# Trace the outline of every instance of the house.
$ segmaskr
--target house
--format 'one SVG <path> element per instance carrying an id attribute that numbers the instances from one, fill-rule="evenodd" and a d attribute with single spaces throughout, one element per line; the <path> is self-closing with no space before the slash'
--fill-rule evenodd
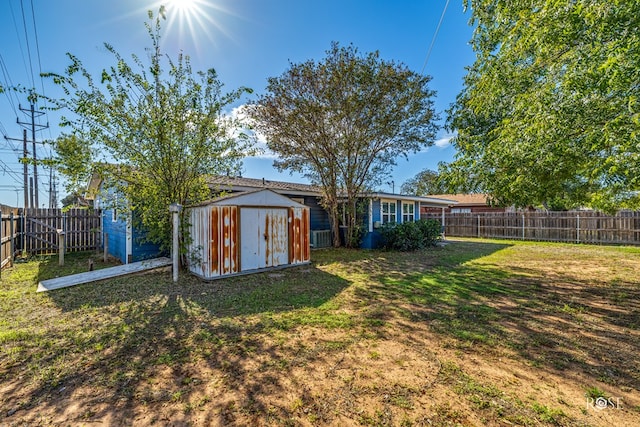
<path id="1" fill-rule="evenodd" d="M 264 190 L 268 190 L 308 209 L 307 214 L 309 218 L 307 230 L 310 248 L 330 247 L 332 243 L 332 232 L 327 211 L 321 205 L 321 188 L 312 185 L 262 179 L 214 175 L 207 178 L 212 195 L 219 195 L 224 198 Z M 108 244 L 108 252 L 125 263 L 133 262 L 155 257 L 161 254 L 159 246 L 144 242 L 145 232 L 133 226 L 136 213 L 112 207 L 122 203 L 116 203 L 118 195 L 108 190 L 102 190 L 102 180 L 95 176 L 91 180 L 88 195 L 94 198 L 94 207 L 102 209 L 102 228 L 104 241 Z M 361 247 L 370 249 L 377 248 L 380 243 L 379 225 L 389 222 L 406 222 L 420 219 L 420 214 L 426 208 L 441 212 L 444 222 L 444 210 L 456 204 L 455 200 L 438 198 L 433 196 L 423 197 L 377 192 L 364 194 L 362 198 L 367 206 L 363 219 L 365 232 Z M 239 199 L 238 203 L 246 203 Z"/>
<path id="2" fill-rule="evenodd" d="M 288 197 L 297 202 L 309 207 L 310 211 L 310 221 L 311 247 L 331 247 L 331 232 L 328 212 L 320 205 L 321 193 L 320 187 L 312 185 L 251 178 L 223 176 L 212 176 L 207 179 L 212 192 L 240 192 L 266 188 Z M 456 200 L 438 198 L 434 196 L 421 197 L 378 192 L 373 192 L 362 196 L 368 206 L 367 211 L 364 216 L 365 233 L 360 247 L 370 249 L 377 248 L 380 243 L 380 234 L 377 230 L 381 224 L 388 222 L 403 222 L 419 220 L 422 207 L 427 207 L 440 213 L 444 209 L 456 204 Z"/>
<path id="3" fill-rule="evenodd" d="M 445 208 L 444 214 L 477 213 L 482 213 L 493 212 L 500 213 L 507 212 L 510 208 L 501 207 L 493 205 L 486 194 L 441 194 L 437 195 L 431 195 L 427 197 L 451 200 L 457 202 Z M 423 205 L 421 209 L 421 214 L 441 214 L 441 209 Z"/>
<path id="4" fill-rule="evenodd" d="M 368 210 L 364 217 L 365 231 L 361 248 L 371 249 L 379 247 L 381 235 L 378 230 L 381 225 L 391 222 L 402 223 L 415 221 L 419 220 L 423 209 L 431 209 L 442 214 L 443 227 L 444 225 L 444 210 L 457 203 L 453 200 L 429 196 L 425 197 L 376 192 L 367 194 L 366 198 L 368 202 Z"/>
<path id="5" fill-rule="evenodd" d="M 227 195 L 187 208 L 191 238 L 187 250 L 190 272 L 206 280 L 282 267 L 300 265 L 310 262 L 309 208 L 269 189 L 263 189 Z"/>
<path id="6" fill-rule="evenodd" d="M 112 188 L 106 190 L 102 185 L 103 181 L 97 174 L 93 174 L 89 183 L 85 198 L 92 201 L 94 208 L 101 209 L 102 217 L 102 242 L 107 245 L 108 254 L 120 260 L 123 264 L 127 264 L 153 258 L 167 254 L 160 250 L 159 245 L 146 241 L 146 232 L 139 227 L 134 226 L 135 220 L 135 212 L 126 208 L 126 204 Z"/>

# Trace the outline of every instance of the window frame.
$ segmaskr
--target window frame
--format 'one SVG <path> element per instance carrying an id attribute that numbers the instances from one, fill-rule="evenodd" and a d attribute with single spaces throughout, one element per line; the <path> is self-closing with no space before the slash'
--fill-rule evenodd
<path id="1" fill-rule="evenodd" d="M 402 210 L 402 222 L 415 222 L 415 203 L 413 202 L 403 202 L 405 201 L 401 202 Z M 410 207 L 410 212 L 405 212 L 405 207 Z"/>
<path id="2" fill-rule="evenodd" d="M 397 206 L 397 201 L 389 199 L 380 199 L 380 212 L 381 224 L 392 223 L 398 223 Z M 387 208 L 387 212 L 385 212 L 385 204 Z M 391 206 L 394 206 L 392 211 Z"/>

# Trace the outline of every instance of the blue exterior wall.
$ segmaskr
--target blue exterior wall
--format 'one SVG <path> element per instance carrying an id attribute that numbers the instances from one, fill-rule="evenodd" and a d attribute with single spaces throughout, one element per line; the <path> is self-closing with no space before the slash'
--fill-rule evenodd
<path id="1" fill-rule="evenodd" d="M 127 218 L 133 214 L 130 211 L 125 214 L 123 211 L 119 211 L 115 222 L 113 219 L 113 209 L 103 208 L 102 219 L 102 231 L 108 235 L 108 254 L 118 259 L 124 264 L 139 261 L 156 257 L 161 255 L 158 245 L 144 242 L 145 232 L 137 227 L 132 227 L 128 231 L 127 222 Z M 106 199 L 117 200 L 118 196 L 112 188 L 101 192 Z M 127 239 L 131 239 L 130 253 L 127 252 Z"/>
<path id="2" fill-rule="evenodd" d="M 364 224 L 366 232 L 362 240 L 361 248 L 366 249 L 374 249 L 380 247 L 381 243 L 381 235 L 374 226 L 373 232 L 368 231 L 369 224 L 368 215 L 368 208 L 366 216 L 365 214 Z M 372 223 L 374 224 L 379 221 L 382 224 L 381 203 L 381 199 L 374 199 L 372 202 Z M 402 199 L 395 199 L 396 203 L 396 218 L 400 224 L 402 221 Z M 418 221 L 420 218 L 420 211 L 419 202 L 411 201 L 414 205 L 414 221 Z M 384 199 L 388 201 L 392 199 Z"/>
<path id="3" fill-rule="evenodd" d="M 109 210 L 103 210 L 102 223 L 103 232 L 108 234 L 108 254 L 118 258 L 124 265 L 127 261 L 126 252 L 126 221 L 122 218 L 118 218 L 117 222 L 112 220 L 113 212 L 110 208 Z"/>
<path id="4" fill-rule="evenodd" d="M 314 196 L 304 196 L 304 204 L 309 207 L 310 217 L 310 230 L 330 230 L 329 217 L 327 212 L 319 203 L 319 199 Z"/>
<path id="5" fill-rule="evenodd" d="M 147 233 L 139 227 L 135 226 L 132 229 L 132 262 L 135 262 L 158 257 L 158 256 L 167 255 L 169 254 L 160 251 L 159 245 L 144 241 Z"/>

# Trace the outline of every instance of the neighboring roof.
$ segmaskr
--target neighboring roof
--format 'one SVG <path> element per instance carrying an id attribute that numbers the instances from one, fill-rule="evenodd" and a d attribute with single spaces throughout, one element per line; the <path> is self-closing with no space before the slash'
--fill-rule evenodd
<path id="1" fill-rule="evenodd" d="M 429 195 L 428 197 L 447 199 L 452 200 L 457 202 L 457 207 L 466 206 L 489 206 L 487 194 L 440 194 L 438 195 Z"/>
<path id="2" fill-rule="evenodd" d="M 321 193 L 321 188 L 313 185 L 278 181 L 254 178 L 235 177 L 227 176 L 216 175 L 209 176 L 207 180 L 210 188 L 214 190 L 233 191 L 248 191 L 258 189 L 269 189 L 278 193 L 293 195 L 312 195 L 319 196 Z"/>
<path id="3" fill-rule="evenodd" d="M 391 193 L 377 192 L 368 194 L 369 197 L 384 199 L 391 199 L 413 201 L 420 202 L 421 205 L 436 207 L 445 207 L 456 204 L 458 203 L 454 200 L 450 199 L 446 199 L 442 197 L 438 196 L 417 196 L 397 194 Z"/>
<path id="4" fill-rule="evenodd" d="M 100 174 L 93 172 L 89 181 L 84 197 L 87 200 L 95 200 L 95 197 L 99 189 L 102 182 L 102 178 Z"/>
<path id="5" fill-rule="evenodd" d="M 305 207 L 305 205 L 299 203 L 289 198 L 269 189 L 259 190 L 229 194 L 190 206 L 188 207 L 210 206 L 208 205 L 223 206 L 241 206 L 264 207 Z"/>

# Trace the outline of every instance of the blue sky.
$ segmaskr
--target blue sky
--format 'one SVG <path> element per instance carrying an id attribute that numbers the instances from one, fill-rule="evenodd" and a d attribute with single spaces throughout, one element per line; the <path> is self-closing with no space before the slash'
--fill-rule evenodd
<path id="1" fill-rule="evenodd" d="M 126 57 L 133 53 L 143 57 L 149 42 L 144 25 L 147 9 L 157 10 L 162 2 L 168 7 L 162 49 L 173 58 L 181 51 L 191 56 L 194 70 L 215 68 L 228 91 L 245 85 L 259 94 L 263 92 L 268 77 L 281 75 L 291 63 L 323 58 L 332 41 L 345 45 L 352 43 L 362 52 L 378 50 L 383 58 L 401 62 L 420 73 L 447 0 L 328 0 L 318 1 L 294 0 L 191 0 L 190 8 L 179 9 L 178 0 L 160 2 L 156 0 L 2 0 L 0 4 L 0 52 L 1 58 L 0 83 L 32 87 L 50 96 L 57 94 L 51 81 L 39 79 L 39 72 L 62 72 L 68 63 L 66 51 L 76 55 L 94 73 L 111 64 L 111 58 L 101 46 L 107 41 Z M 438 92 L 434 103 L 441 117 L 461 89 L 465 68 L 473 62 L 474 56 L 469 43 L 473 29 L 468 26 L 469 13 L 463 13 L 462 0 L 453 0 L 449 4 L 424 72 L 432 76 L 431 88 Z M 22 206 L 22 167 L 18 161 L 22 143 L 8 143 L 2 136 L 21 138 L 22 129 L 16 122 L 17 114 L 21 121 L 29 121 L 18 109 L 18 104 L 29 107 L 25 95 L 8 93 L 0 96 L 0 203 Z M 402 183 L 424 168 L 436 169 L 439 161 L 451 161 L 455 152 L 453 148 L 445 143 L 447 136 L 443 129 L 438 136 L 438 145 L 409 156 L 409 160 L 399 159 L 392 178 L 396 193 Z M 303 182 L 303 177 L 277 172 L 272 166 L 273 159 L 267 157 L 246 159 L 242 176 Z M 42 124 L 49 122 L 50 128 L 38 133 L 38 140 L 55 139 L 60 133 L 57 114 L 50 113 L 40 119 Z M 39 168 L 39 204 L 48 203 L 49 171 Z M 38 145 L 38 157 L 47 156 L 50 151 L 46 145 Z M 391 183 L 379 190 L 392 191 Z M 59 199 L 66 195 L 61 190 Z"/>

